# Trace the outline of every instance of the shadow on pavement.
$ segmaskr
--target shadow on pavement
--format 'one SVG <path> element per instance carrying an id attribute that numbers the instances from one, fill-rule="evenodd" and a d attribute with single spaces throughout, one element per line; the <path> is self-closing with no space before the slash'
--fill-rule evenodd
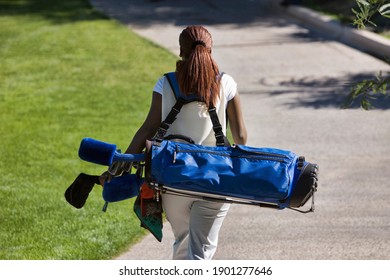
<path id="1" fill-rule="evenodd" d="M 289 88 L 286 90 L 278 90 L 268 92 L 272 96 L 300 93 L 301 96 L 290 100 L 287 105 L 291 108 L 306 107 L 318 109 L 325 108 L 341 108 L 343 105 L 353 85 L 357 82 L 375 78 L 372 73 L 358 73 L 336 78 L 335 77 L 323 78 L 317 78 L 306 77 L 298 79 L 292 79 L 279 82 L 278 88 Z M 390 98 L 379 93 L 373 96 L 375 99 L 370 100 L 373 106 L 372 110 L 385 110 L 390 109 Z M 362 98 L 358 97 L 350 106 L 349 109 L 355 109 L 360 107 L 360 102 Z M 262 80 L 259 84 L 266 85 L 266 81 Z"/>
<path id="2" fill-rule="evenodd" d="M 182 0 L 178 1 L 174 0 L 112 0 L 111 4 L 117 7 L 115 10 L 106 5 L 106 1 L 94 0 L 90 0 L 93 5 L 106 12 L 111 16 L 126 24 L 131 24 L 140 28 L 144 27 L 148 27 L 162 23 L 167 24 L 171 24 L 179 26 L 197 24 L 207 25 L 226 24 L 235 24 L 237 25 L 250 24 L 266 18 L 270 10 L 274 10 L 272 0 L 253 1 L 253 0 L 228 1 L 220 0 L 198 0 L 195 5 L 193 0 Z M 274 26 L 281 24 L 274 20 L 267 22 L 265 19 L 264 23 Z"/>

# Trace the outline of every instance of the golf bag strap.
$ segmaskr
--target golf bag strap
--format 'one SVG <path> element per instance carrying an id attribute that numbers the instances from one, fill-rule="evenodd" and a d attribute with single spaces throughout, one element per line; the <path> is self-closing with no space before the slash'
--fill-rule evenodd
<path id="1" fill-rule="evenodd" d="M 219 119 L 217 114 L 216 109 L 214 106 L 210 106 L 208 110 L 213 126 L 213 128 L 216 140 L 216 145 L 219 146 L 225 146 L 225 136 L 222 129 L 222 125 L 220 124 Z"/>
<path id="2" fill-rule="evenodd" d="M 181 100 L 177 100 L 175 104 L 170 111 L 164 121 L 162 121 L 154 137 L 153 138 L 154 141 L 158 142 L 162 142 L 164 139 L 166 133 L 169 128 L 175 120 L 181 109 L 184 104 Z"/>
<path id="3" fill-rule="evenodd" d="M 160 125 L 156 134 L 154 138 L 157 142 L 161 142 L 164 138 L 167 131 L 172 124 L 175 120 L 181 109 L 183 105 L 195 101 L 203 102 L 198 96 L 194 95 L 185 96 L 180 92 L 179 87 L 177 81 L 175 72 L 171 72 L 165 74 L 170 85 L 175 95 L 176 101 L 175 105 L 172 108 L 165 119 Z M 215 135 L 216 141 L 216 146 L 225 146 L 225 137 L 218 117 L 217 112 L 215 107 L 211 105 L 208 109 L 209 114 L 213 125 L 213 130 Z M 222 73 L 220 77 L 224 74 Z"/>

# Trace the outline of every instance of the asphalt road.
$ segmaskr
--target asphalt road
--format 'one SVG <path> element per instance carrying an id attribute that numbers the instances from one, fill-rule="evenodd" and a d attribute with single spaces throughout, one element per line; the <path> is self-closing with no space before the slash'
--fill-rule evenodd
<path id="1" fill-rule="evenodd" d="M 214 259 L 282 260 L 287 259 L 307 260 L 312 259 L 390 259 L 390 118 L 389 103 L 383 103 L 381 108 L 367 112 L 359 109 L 341 110 L 340 105 L 349 90 L 348 83 L 375 75 L 380 71 L 390 71 L 390 66 L 380 60 L 333 40 L 331 35 L 307 27 L 305 19 L 291 18 L 273 5 L 271 0 L 244 1 L 224 0 L 182 1 L 90 0 L 98 9 L 128 25 L 132 30 L 177 54 L 178 50 L 178 35 L 185 26 L 193 24 L 203 24 L 213 34 L 214 44 L 213 54 L 221 70 L 233 76 L 239 85 L 249 136 L 248 145 L 280 148 L 291 150 L 320 165 L 320 178 L 318 191 L 316 195 L 316 212 L 309 214 L 302 214 L 287 210 L 280 211 L 233 204 L 221 231 L 219 247 Z M 164 242 L 160 243 L 149 235 L 118 259 L 170 259 L 173 239 L 169 224 L 164 224 Z"/>

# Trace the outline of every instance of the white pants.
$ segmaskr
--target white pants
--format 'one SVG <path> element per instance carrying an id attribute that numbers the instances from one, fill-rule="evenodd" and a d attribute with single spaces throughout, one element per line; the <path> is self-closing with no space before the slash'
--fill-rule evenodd
<path id="1" fill-rule="evenodd" d="M 206 201 L 196 198 L 192 198 L 166 194 L 162 194 L 162 201 L 164 210 L 171 225 L 174 234 L 175 240 L 173 247 L 173 259 L 178 260 L 182 259 L 193 260 L 211 260 L 216 251 L 218 240 L 219 231 L 230 206 L 230 204 L 216 202 Z"/>

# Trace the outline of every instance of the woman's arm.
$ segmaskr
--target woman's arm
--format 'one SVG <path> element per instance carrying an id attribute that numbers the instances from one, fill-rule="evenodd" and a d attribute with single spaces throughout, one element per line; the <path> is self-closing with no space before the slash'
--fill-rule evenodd
<path id="1" fill-rule="evenodd" d="M 156 132 L 161 122 L 162 100 L 162 95 L 156 92 L 153 92 L 152 100 L 150 108 L 147 116 L 144 122 L 138 130 L 129 145 L 125 152 L 125 153 L 138 154 L 142 152 L 145 147 L 146 140 L 152 138 Z M 99 178 L 100 184 L 103 186 L 106 181 L 110 182 L 112 175 L 106 170 Z"/>
<path id="2" fill-rule="evenodd" d="M 138 130 L 129 145 L 125 152 L 126 153 L 130 153 L 134 154 L 141 153 L 144 148 L 145 148 L 145 144 L 147 139 L 151 139 L 155 134 L 161 122 L 162 100 L 162 95 L 156 92 L 153 92 L 152 102 L 147 116 L 144 122 Z"/>
<path id="3" fill-rule="evenodd" d="M 230 129 L 232 134 L 233 138 L 235 144 L 240 144 L 245 145 L 247 141 L 247 132 L 244 121 L 241 106 L 240 97 L 238 93 L 239 92 L 237 92 L 234 98 L 228 102 L 227 108 L 227 112 Z"/>

